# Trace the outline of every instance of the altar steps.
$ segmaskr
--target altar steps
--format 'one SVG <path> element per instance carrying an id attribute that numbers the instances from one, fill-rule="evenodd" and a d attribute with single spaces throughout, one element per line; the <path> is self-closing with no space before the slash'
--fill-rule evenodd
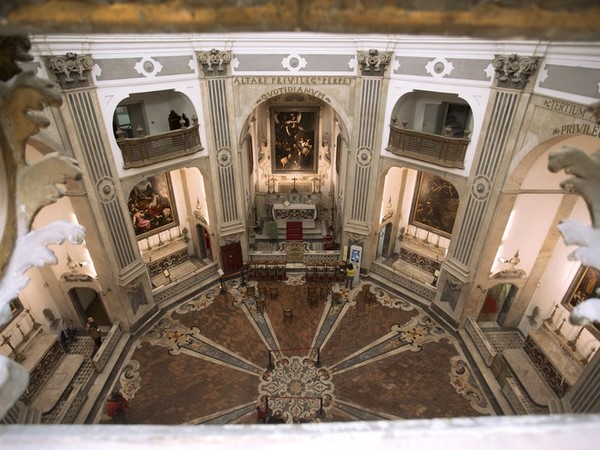
<path id="1" fill-rule="evenodd" d="M 257 234 L 255 238 L 257 243 L 262 240 L 270 240 L 285 241 L 287 236 L 287 220 L 268 220 L 264 222 L 259 234 Z M 313 220 L 308 220 L 297 220 L 292 222 L 302 222 L 302 241 L 308 242 L 317 241 L 322 241 L 327 233 L 325 222 L 319 219 Z"/>

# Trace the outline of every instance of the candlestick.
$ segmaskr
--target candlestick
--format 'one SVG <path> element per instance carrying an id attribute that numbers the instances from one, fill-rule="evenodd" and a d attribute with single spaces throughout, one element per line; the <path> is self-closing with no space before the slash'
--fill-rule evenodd
<path id="1" fill-rule="evenodd" d="M 10 341 L 11 337 L 10 333 L 9 335 L 2 335 L 2 339 L 3 339 L 2 345 L 8 345 L 14 355 L 15 362 L 16 361 L 21 363 L 24 359 L 25 361 L 25 356 L 18 352 L 15 348 Z"/>
<path id="2" fill-rule="evenodd" d="M 596 349 L 596 347 L 592 347 L 592 348 L 587 356 L 587 357 L 584 358 L 580 360 L 581 363 L 585 365 L 588 364 L 591 357 L 594 353 Z"/>
<path id="3" fill-rule="evenodd" d="M 562 327 L 564 324 L 566 320 L 564 317 L 559 327 L 554 331 L 556 335 L 560 335 L 560 334 Z"/>
<path id="4" fill-rule="evenodd" d="M 543 321 L 548 324 L 552 324 L 553 322 L 554 316 L 558 307 L 558 304 L 556 304 L 550 316 Z"/>
<path id="5" fill-rule="evenodd" d="M 583 328 L 582 326 L 574 339 L 568 341 L 567 344 L 573 351 L 576 351 L 576 344 L 583 330 Z"/>
<path id="6" fill-rule="evenodd" d="M 28 308 L 25 310 L 32 322 L 33 328 L 33 329 L 37 329 L 41 327 L 41 324 L 37 322 L 33 316 L 32 316 L 30 308 Z"/>
<path id="7" fill-rule="evenodd" d="M 19 324 L 17 324 L 16 327 L 20 333 L 22 337 L 23 340 L 25 340 L 25 335 L 21 328 L 21 325 Z"/>

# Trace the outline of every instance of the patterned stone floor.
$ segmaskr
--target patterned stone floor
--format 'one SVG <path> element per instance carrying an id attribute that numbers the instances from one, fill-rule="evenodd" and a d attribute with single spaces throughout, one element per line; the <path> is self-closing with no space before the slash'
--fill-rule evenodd
<path id="1" fill-rule="evenodd" d="M 291 274 L 286 282 L 277 282 L 278 298 L 267 298 L 264 313 L 244 293 L 237 281 L 228 282 L 226 294 L 220 296 L 218 287 L 209 290 L 166 313 L 134 344 L 119 375 L 120 388 L 130 399 L 129 424 L 236 424 L 256 422 L 256 406 L 267 399 L 270 409 L 289 423 L 302 422 L 404 419 L 493 415 L 497 413 L 485 394 L 455 336 L 440 326 L 420 308 L 373 285 L 362 283 L 347 294 L 346 301 L 321 300 L 317 306 L 309 306 L 306 284 L 301 276 Z M 293 319 L 284 322 L 284 308 L 293 309 Z M 259 288 L 266 292 L 270 282 L 261 282 Z M 339 291 L 339 286 L 319 285 Z"/>

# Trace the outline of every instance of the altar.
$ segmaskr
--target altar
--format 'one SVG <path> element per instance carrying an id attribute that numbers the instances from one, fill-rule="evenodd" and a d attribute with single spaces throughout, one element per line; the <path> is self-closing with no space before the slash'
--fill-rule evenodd
<path id="1" fill-rule="evenodd" d="M 289 220 L 316 219 L 317 215 L 317 210 L 316 205 L 312 204 L 296 203 L 289 203 L 286 207 L 286 203 L 274 203 L 272 209 L 273 220 L 282 219 Z"/>

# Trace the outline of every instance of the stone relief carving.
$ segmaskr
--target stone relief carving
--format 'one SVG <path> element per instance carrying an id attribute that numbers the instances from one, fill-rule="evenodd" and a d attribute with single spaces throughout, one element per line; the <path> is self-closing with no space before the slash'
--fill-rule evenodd
<path id="1" fill-rule="evenodd" d="M 91 71 L 94 65 L 94 60 L 88 55 L 78 55 L 72 52 L 68 52 L 63 56 L 54 56 L 46 58 L 46 63 L 49 69 L 54 72 L 62 89 L 69 89 L 88 85 L 89 81 L 87 72 Z"/>
<path id="2" fill-rule="evenodd" d="M 6 46 L 0 46 L 0 61 L 2 78 L 0 82 L 0 107 L 3 113 L 0 117 L 0 189 L 2 197 L 0 203 L 0 223 L 2 231 L 0 257 L 0 324 L 5 323 L 10 316 L 10 302 L 29 281 L 26 272 L 29 268 L 58 263 L 56 256 L 47 246 L 51 244 L 60 244 L 66 240 L 75 243 L 82 243 L 85 233 L 81 226 L 63 221 L 54 222 L 33 231 L 30 226 L 40 209 L 54 202 L 64 194 L 64 190 L 56 184 L 65 184 L 68 179 L 79 179 L 81 174 L 74 160 L 55 153 L 47 155 L 37 163 L 27 163 L 25 159 L 25 147 L 28 139 L 50 123 L 46 118 L 35 113 L 47 106 L 58 106 L 61 102 L 60 96 L 52 90 L 53 84 L 36 77 L 30 72 L 21 73 L 15 61 L 31 60 L 24 52 L 30 48 L 28 38 L 11 38 Z M 9 358 L 0 355 L 0 418 L 20 396 L 28 384 L 28 372 Z"/>
<path id="3" fill-rule="evenodd" d="M 358 53 L 357 59 L 363 75 L 372 75 L 383 76 L 385 69 L 392 59 L 389 53 L 379 53 L 379 51 L 375 49 L 370 49 L 368 52 L 360 51 Z"/>
<path id="4" fill-rule="evenodd" d="M 527 83 L 529 79 L 536 71 L 539 58 L 535 57 L 520 56 L 515 54 L 510 55 L 496 55 L 492 63 L 494 69 L 498 75 L 498 86 L 517 89 L 523 89 Z"/>
<path id="5" fill-rule="evenodd" d="M 205 76 L 223 75 L 226 73 L 226 69 L 231 60 L 231 52 L 227 51 L 220 51 L 216 49 L 213 49 L 207 52 L 198 52 L 197 54 L 198 60 L 204 72 Z"/>

